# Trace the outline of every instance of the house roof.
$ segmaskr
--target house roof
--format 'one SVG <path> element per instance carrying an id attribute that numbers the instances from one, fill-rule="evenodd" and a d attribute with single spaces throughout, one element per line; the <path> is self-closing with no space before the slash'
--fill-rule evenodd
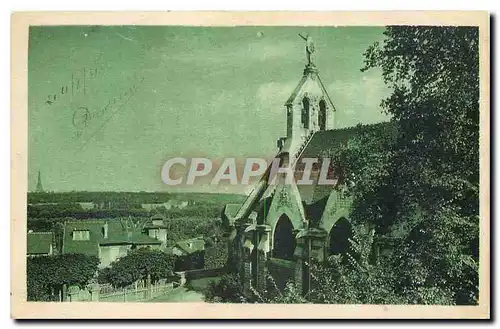
<path id="1" fill-rule="evenodd" d="M 49 254 L 53 240 L 53 232 L 31 232 L 27 234 L 27 254 Z"/>
<path id="2" fill-rule="evenodd" d="M 145 229 L 164 229 L 168 228 L 167 226 L 163 224 L 159 225 L 156 225 L 150 222 L 147 222 L 144 226 Z"/>
<path id="3" fill-rule="evenodd" d="M 149 219 L 154 220 L 165 220 L 165 216 L 163 216 L 163 215 L 159 213 L 156 213 Z"/>
<path id="4" fill-rule="evenodd" d="M 175 246 L 174 247 L 174 252 L 175 254 L 177 248 L 183 255 L 188 255 L 194 253 L 202 251 L 205 249 L 205 243 L 204 239 L 198 238 L 193 238 L 195 239 L 190 239 L 177 242 Z"/>
<path id="5" fill-rule="evenodd" d="M 167 228 L 168 228 L 165 222 L 166 220 L 165 216 L 159 213 L 155 213 L 154 215 L 150 217 L 150 219 L 145 222 L 143 227 L 147 229 Z M 161 224 L 158 224 L 157 221 L 161 221 Z M 157 223 L 153 223 L 153 221 L 155 222 Z"/>
<path id="6" fill-rule="evenodd" d="M 152 244 L 161 244 L 161 241 L 142 233 L 142 223 L 129 220 L 124 220 L 115 219 L 111 220 L 88 220 L 70 221 L 66 222 L 64 228 L 63 253 L 81 253 L 91 255 L 98 255 L 99 251 L 99 245 L 133 244 L 137 245 Z M 83 241 L 73 239 L 72 231 L 89 230 L 89 240 Z M 108 237 L 104 238 L 104 227 L 107 222 L 108 228 Z"/>
<path id="7" fill-rule="evenodd" d="M 100 245 L 123 244 L 147 245 L 154 244 L 161 244 L 161 241 L 140 232 L 126 232 L 122 231 L 117 233 L 111 234 L 108 239 L 101 240 Z"/>

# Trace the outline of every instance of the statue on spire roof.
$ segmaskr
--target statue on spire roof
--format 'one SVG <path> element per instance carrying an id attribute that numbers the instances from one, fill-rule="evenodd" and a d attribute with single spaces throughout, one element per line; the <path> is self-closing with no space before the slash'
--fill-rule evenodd
<path id="1" fill-rule="evenodd" d="M 303 35 L 299 33 L 299 36 L 306 41 L 306 53 L 308 64 L 306 65 L 314 65 L 313 62 L 313 55 L 315 51 L 314 43 L 311 36 L 307 34 L 304 37 Z"/>

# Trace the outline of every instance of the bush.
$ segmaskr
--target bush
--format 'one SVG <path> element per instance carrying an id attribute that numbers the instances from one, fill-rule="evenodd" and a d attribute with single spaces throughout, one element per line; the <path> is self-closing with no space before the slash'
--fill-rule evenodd
<path id="1" fill-rule="evenodd" d="M 130 252 L 125 256 L 113 262 L 107 270 L 101 270 L 100 275 L 101 282 L 109 282 L 115 287 L 125 287 L 139 280 L 149 280 L 153 283 L 160 279 L 168 277 L 173 271 L 175 259 L 173 255 L 170 255 L 158 250 L 147 248 L 141 248 Z"/>
<path id="2" fill-rule="evenodd" d="M 27 292 L 28 300 L 41 301 L 56 299 L 52 293 L 57 294 L 61 294 L 61 299 L 65 301 L 64 288 L 75 284 L 81 288 L 85 287 L 96 274 L 99 261 L 97 257 L 80 254 L 64 254 L 62 255 L 28 258 L 27 263 Z"/>
<path id="3" fill-rule="evenodd" d="M 209 302 L 220 303 L 239 303 L 246 302 L 241 284 L 239 282 L 237 275 L 233 274 L 227 274 L 222 276 L 218 282 L 213 281 L 209 283 L 208 287 L 205 294 L 205 301 Z"/>
<path id="4" fill-rule="evenodd" d="M 225 267 L 227 263 L 228 255 L 228 247 L 227 242 L 223 240 L 213 244 L 213 245 L 207 247 L 205 251 L 205 269 L 213 269 Z"/>

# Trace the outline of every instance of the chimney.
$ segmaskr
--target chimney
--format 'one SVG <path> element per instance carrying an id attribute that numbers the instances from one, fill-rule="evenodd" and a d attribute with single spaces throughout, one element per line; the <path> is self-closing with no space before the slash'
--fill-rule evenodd
<path id="1" fill-rule="evenodd" d="M 105 239 L 109 238 L 108 237 L 108 224 L 106 221 L 103 227 L 103 234 Z"/>

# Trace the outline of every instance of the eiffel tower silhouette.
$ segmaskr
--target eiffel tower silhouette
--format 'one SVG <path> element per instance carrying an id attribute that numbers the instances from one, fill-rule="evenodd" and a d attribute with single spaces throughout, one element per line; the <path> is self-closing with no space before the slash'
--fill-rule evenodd
<path id="1" fill-rule="evenodd" d="M 36 192 L 44 192 L 41 179 L 41 174 L 39 169 L 38 173 L 38 177 L 36 189 Z"/>

